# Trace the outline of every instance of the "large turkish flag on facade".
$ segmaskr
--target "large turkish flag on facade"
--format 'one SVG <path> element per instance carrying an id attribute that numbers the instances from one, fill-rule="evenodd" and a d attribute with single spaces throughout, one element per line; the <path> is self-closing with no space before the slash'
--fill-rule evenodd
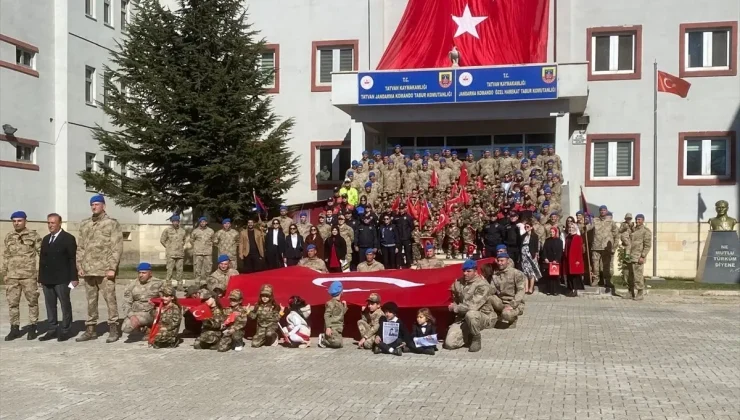
<path id="1" fill-rule="evenodd" d="M 447 67 L 452 66 L 448 54 L 455 45 L 460 53 L 459 66 L 473 66 L 540 63 L 547 62 L 547 49 L 549 14 L 549 0 L 409 0 L 404 14 L 378 66 L 378 70 Z"/>

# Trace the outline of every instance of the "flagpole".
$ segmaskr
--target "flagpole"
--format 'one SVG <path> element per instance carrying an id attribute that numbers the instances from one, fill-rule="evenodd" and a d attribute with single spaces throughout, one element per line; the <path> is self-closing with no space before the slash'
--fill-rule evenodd
<path id="1" fill-rule="evenodd" d="M 657 221 L 658 217 L 657 204 L 657 194 L 658 184 L 657 180 L 658 174 L 658 166 L 657 162 L 658 148 L 658 78 L 658 69 L 657 59 L 654 62 L 654 84 L 653 88 L 654 104 L 653 126 L 654 130 L 653 147 L 653 205 L 652 254 L 653 258 L 652 265 L 652 278 L 657 280 L 657 255 L 658 251 L 657 242 Z"/>

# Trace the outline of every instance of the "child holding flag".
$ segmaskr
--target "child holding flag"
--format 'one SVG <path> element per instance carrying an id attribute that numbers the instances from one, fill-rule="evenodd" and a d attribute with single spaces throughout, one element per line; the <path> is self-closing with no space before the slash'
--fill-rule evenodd
<path id="1" fill-rule="evenodd" d="M 230 292 L 229 297 L 229 307 L 224 309 L 224 315 L 226 318 L 223 323 L 222 328 L 223 332 L 218 344 L 218 352 L 225 352 L 229 350 L 233 347 L 235 351 L 241 351 L 244 346 L 243 338 L 248 317 L 253 308 L 250 305 L 242 306 L 243 296 L 241 290 L 235 289 Z"/>
<path id="2" fill-rule="evenodd" d="M 203 305 L 192 309 L 193 315 L 196 319 L 202 319 L 202 328 L 201 333 L 195 341 L 193 348 L 197 349 L 210 349 L 217 345 L 222 336 L 222 327 L 225 317 L 218 301 L 212 293 L 207 290 L 203 290 L 200 294 Z"/>
<path id="3" fill-rule="evenodd" d="M 254 310 L 249 313 L 249 318 L 255 320 L 257 324 L 255 333 L 252 339 L 251 346 L 255 348 L 261 347 L 264 345 L 272 346 L 277 344 L 278 335 L 277 334 L 279 326 L 278 321 L 284 314 L 284 306 L 278 305 L 274 298 L 272 285 L 267 284 L 263 284 L 260 290 L 260 298 L 256 305 Z"/>
<path id="4" fill-rule="evenodd" d="M 175 289 L 170 286 L 164 286 L 160 291 L 160 296 L 162 300 L 162 305 L 159 309 L 159 322 L 156 322 L 152 328 L 150 343 L 152 348 L 168 348 L 175 347 L 179 344 L 178 333 L 182 317 L 182 311 L 177 302 Z"/>

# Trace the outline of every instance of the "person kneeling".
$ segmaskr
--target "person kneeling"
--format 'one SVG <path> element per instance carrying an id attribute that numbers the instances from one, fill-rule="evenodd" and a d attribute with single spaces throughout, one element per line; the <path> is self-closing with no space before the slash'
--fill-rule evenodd
<path id="1" fill-rule="evenodd" d="M 225 317 L 219 302 L 211 291 L 203 290 L 200 294 L 202 303 L 206 304 L 211 312 L 211 316 L 203 320 L 200 335 L 196 339 L 193 347 L 196 349 L 216 349 L 218 343 L 222 336 L 222 328 Z M 203 310 L 201 309 L 194 309 L 197 311 Z"/>
<path id="2" fill-rule="evenodd" d="M 177 302 L 175 288 L 168 286 L 164 286 L 159 293 L 162 300 L 162 305 L 160 309 L 160 317 L 157 325 L 157 329 L 151 342 L 151 348 L 168 348 L 177 347 L 180 341 L 178 337 L 178 333 L 182 317 L 182 311 Z"/>
<path id="3" fill-rule="evenodd" d="M 491 284 L 493 288 L 490 302 L 494 310 L 498 316 L 498 322 L 503 321 L 508 322 L 508 328 L 516 328 L 517 317 L 522 314 L 523 304 L 526 288 L 527 276 L 522 272 L 512 266 L 506 254 L 502 254 L 497 256 L 498 267 L 493 275 Z"/>
<path id="4" fill-rule="evenodd" d="M 149 263 L 143 262 L 138 265 L 138 278 L 131 283 L 124 291 L 124 303 L 123 307 L 126 315 L 122 325 L 122 331 L 128 335 L 135 332 L 142 333 L 146 333 L 146 330 L 152 326 L 154 319 L 156 309 L 151 302 L 152 298 L 159 297 L 159 293 L 162 286 L 162 282 L 152 277 L 152 269 Z"/>
<path id="5" fill-rule="evenodd" d="M 382 311 L 384 312 L 384 316 L 380 318 L 379 324 L 378 335 L 375 339 L 375 345 L 372 351 L 376 354 L 380 353 L 391 354 L 402 356 L 406 341 L 409 337 L 408 333 L 403 324 L 397 316 L 398 308 L 394 302 L 387 302 L 382 307 Z"/>
<path id="6" fill-rule="evenodd" d="M 491 309 L 491 304 L 489 303 L 490 285 L 482 276 L 477 273 L 477 263 L 472 260 L 466 260 L 463 264 L 463 277 L 456 279 L 451 288 L 453 302 L 448 307 L 449 311 L 455 314 L 455 321 L 449 327 L 443 347 L 449 350 L 454 350 L 469 344 L 469 352 L 476 352 L 481 350 L 481 331 L 489 325 Z"/>
<path id="7" fill-rule="evenodd" d="M 343 335 L 344 317 L 347 311 L 347 303 L 341 300 L 343 289 L 342 283 L 338 281 L 334 281 L 330 286 L 328 290 L 331 298 L 325 305 L 324 318 L 325 332 L 319 335 L 319 347 L 324 348 L 341 348 L 343 345 Z"/>
<path id="8" fill-rule="evenodd" d="M 241 305 L 243 300 L 243 296 L 241 290 L 235 289 L 229 293 L 229 308 L 224 308 L 224 313 L 225 319 L 222 325 L 222 335 L 218 343 L 218 352 L 225 352 L 234 348 L 235 351 L 241 351 L 245 345 L 243 340 L 248 317 L 253 308 L 249 305 L 245 307 Z"/>

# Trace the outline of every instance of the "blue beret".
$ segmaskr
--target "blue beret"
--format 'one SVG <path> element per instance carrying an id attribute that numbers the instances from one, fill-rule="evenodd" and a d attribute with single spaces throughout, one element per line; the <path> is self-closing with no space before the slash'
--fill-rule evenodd
<path id="1" fill-rule="evenodd" d="M 307 213 L 305 212 L 301 212 L 300 215 L 300 217 L 307 217 Z"/>
<path id="2" fill-rule="evenodd" d="M 351 163 L 352 166 L 358 166 L 359 164 L 360 163 L 356 160 L 353 160 Z"/>
<path id="3" fill-rule="evenodd" d="M 428 166 L 428 160 L 424 159 L 422 163 L 423 166 Z"/>
<path id="4" fill-rule="evenodd" d="M 608 210 L 607 206 L 605 205 L 601 205 L 599 208 L 599 210 Z"/>
<path id="5" fill-rule="evenodd" d="M 364 186 L 364 187 L 368 188 L 366 187 L 372 187 L 372 182 L 369 181 L 365 183 Z"/>
<path id="6" fill-rule="evenodd" d="M 451 155 L 455 155 L 456 156 L 458 154 L 456 150 L 455 152 L 454 149 L 451 153 Z"/>
<path id="7" fill-rule="evenodd" d="M 446 159 L 443 157 L 439 159 L 439 162 L 446 162 Z"/>
<path id="8" fill-rule="evenodd" d="M 400 150 L 401 146 L 400 144 L 397 144 L 393 147 L 395 148 L 399 148 Z"/>
<path id="9" fill-rule="evenodd" d="M 279 208 L 279 210 L 287 210 L 287 206 L 283 205 L 282 204 Z"/>
<path id="10" fill-rule="evenodd" d="M 350 170 L 347 172 L 347 176 L 349 176 L 354 175 L 354 171 Z"/>
<path id="11" fill-rule="evenodd" d="M 343 289 L 343 287 L 342 283 L 338 281 L 334 281 L 330 286 L 328 290 L 329 294 L 333 297 L 335 297 L 342 293 Z"/>
<path id="12" fill-rule="evenodd" d="M 374 253 L 374 252 L 372 248 L 368 248 L 365 253 L 365 255 L 375 254 Z"/>
<path id="13" fill-rule="evenodd" d="M 517 170 L 513 173 L 518 174 L 522 174 L 521 170 Z"/>
<path id="14" fill-rule="evenodd" d="M 222 254 L 220 255 L 219 255 L 217 260 L 219 264 L 225 262 L 230 261 L 230 259 L 228 255 Z"/>
<path id="15" fill-rule="evenodd" d="M 152 269 L 152 267 L 150 263 L 146 262 L 140 262 L 137 267 L 137 271 L 151 271 Z"/>
<path id="16" fill-rule="evenodd" d="M 231 223 L 231 219 L 230 218 L 226 218 L 222 220 L 222 224 Z"/>
<path id="17" fill-rule="evenodd" d="M 371 177 L 369 176 L 374 176 L 376 175 L 375 172 L 369 172 L 368 176 Z"/>
<path id="18" fill-rule="evenodd" d="M 554 163 L 554 160 L 552 159 L 550 159 L 546 162 L 549 163 Z"/>
<path id="19" fill-rule="evenodd" d="M 413 163 L 410 161 L 406 163 L 406 166 L 411 167 L 413 166 Z"/>
<path id="20" fill-rule="evenodd" d="M 420 153 L 417 149 L 414 153 L 414 155 L 420 155 Z"/>
<path id="21" fill-rule="evenodd" d="M 99 195 L 95 195 L 90 198 L 90 205 L 91 205 L 96 202 L 105 204 L 105 199 L 103 195 L 97 194 Z"/>
<path id="22" fill-rule="evenodd" d="M 495 149 L 494 147 L 494 152 L 499 151 L 500 151 L 500 148 L 496 147 Z"/>
<path id="23" fill-rule="evenodd" d="M 471 151 L 466 155 L 470 156 L 474 156 L 474 153 Z"/>
<path id="24" fill-rule="evenodd" d="M 424 153 L 425 156 L 429 156 L 431 154 L 429 150 L 425 150 Z"/>
<path id="25" fill-rule="evenodd" d="M 528 161 L 528 159 L 524 158 L 526 159 L 523 159 L 519 162 L 522 163 L 527 163 Z"/>
<path id="26" fill-rule="evenodd" d="M 201 216 L 198 220 L 199 223 L 203 221 L 207 221 L 207 217 L 203 216 Z"/>
<path id="27" fill-rule="evenodd" d="M 376 150 L 373 150 L 373 155 L 379 155 L 381 154 L 380 151 Z"/>
<path id="28" fill-rule="evenodd" d="M 582 215 L 585 213 L 581 210 L 580 210 L 576 212 L 576 215 Z"/>
<path id="29" fill-rule="evenodd" d="M 544 200 L 546 201 L 543 201 L 542 206 L 548 205 L 549 207 L 550 203 L 548 200 Z"/>
<path id="30" fill-rule="evenodd" d="M 556 211 L 554 211 L 550 213 L 550 216 L 557 215 L 558 215 L 560 214 Z"/>
<path id="31" fill-rule="evenodd" d="M 364 207 L 360 206 L 361 207 L 358 207 L 356 211 L 358 215 L 361 215 L 365 213 L 365 211 Z"/>
<path id="32" fill-rule="evenodd" d="M 529 150 L 528 148 L 528 152 L 530 153 L 534 153 L 535 151 L 535 150 L 530 148 Z"/>
<path id="33" fill-rule="evenodd" d="M 369 154 L 367 150 L 366 150 L 361 153 L 364 155 Z"/>
<path id="34" fill-rule="evenodd" d="M 20 218 L 25 219 L 28 217 L 24 211 L 16 211 L 12 213 L 11 218 L 12 219 Z"/>
<path id="35" fill-rule="evenodd" d="M 644 220 L 645 218 L 644 214 L 637 214 L 635 218 L 636 219 L 640 218 Z"/>
<path id="36" fill-rule="evenodd" d="M 474 270 L 478 267 L 477 266 L 476 262 L 470 259 L 466 259 L 468 260 L 465 260 L 462 266 L 462 270 L 464 271 L 469 270 Z"/>
<path id="37" fill-rule="evenodd" d="M 504 147 L 503 150 L 504 153 L 509 152 L 509 148 L 508 147 Z"/>
<path id="38" fill-rule="evenodd" d="M 555 147 L 551 144 L 550 144 L 547 146 L 549 150 L 549 148 L 553 148 Z"/>
<path id="39" fill-rule="evenodd" d="M 497 255 L 497 258 L 507 258 L 508 260 L 509 256 L 507 253 L 506 253 L 501 254 Z"/>
<path id="40" fill-rule="evenodd" d="M 524 150 L 521 148 L 516 148 L 515 151 L 517 153 L 521 152 Z"/>
<path id="41" fill-rule="evenodd" d="M 428 243 L 425 247 L 425 250 L 430 250 L 434 249 L 434 245 L 432 243 Z"/>
<path id="42" fill-rule="evenodd" d="M 317 247 L 313 244 L 309 244 L 307 247 L 307 250 L 315 250 L 316 248 Z"/>
<path id="43" fill-rule="evenodd" d="M 502 244 L 500 244 L 496 246 L 495 250 L 497 251 L 503 249 L 507 249 L 506 245 Z"/>
<path id="44" fill-rule="evenodd" d="M 553 193 L 552 192 L 550 188 L 546 188 L 543 190 L 545 194 L 551 193 L 549 194 Z"/>
<path id="45" fill-rule="evenodd" d="M 180 220 L 180 216 L 178 214 L 174 214 L 168 219 L 171 221 L 178 221 Z"/>

